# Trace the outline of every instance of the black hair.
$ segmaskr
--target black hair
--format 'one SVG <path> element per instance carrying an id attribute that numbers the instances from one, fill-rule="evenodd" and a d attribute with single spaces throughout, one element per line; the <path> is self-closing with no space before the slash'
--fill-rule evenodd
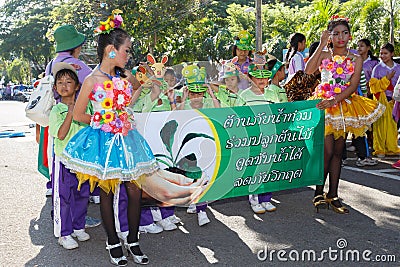
<path id="1" fill-rule="evenodd" d="M 371 48 L 371 43 L 369 39 L 364 38 L 362 39 L 361 39 L 357 42 L 361 42 L 364 43 L 367 47 Z M 374 56 L 372 53 L 371 49 L 368 50 L 368 55 L 371 59 L 372 60 L 378 61 L 379 60 L 378 57 Z"/>
<path id="2" fill-rule="evenodd" d="M 394 47 L 391 43 L 387 43 L 383 45 L 382 45 L 380 49 L 385 49 L 389 51 L 391 53 L 395 52 L 394 51 Z"/>
<path id="3" fill-rule="evenodd" d="M 297 52 L 298 50 L 298 43 L 301 42 L 302 42 L 307 39 L 306 38 L 302 33 L 294 33 L 289 36 L 289 49 L 286 55 L 286 56 L 285 60 L 288 65 L 290 61 Z"/>
<path id="4" fill-rule="evenodd" d="M 74 80 L 75 84 L 76 85 L 80 86 L 80 84 L 78 76 L 75 72 L 69 69 L 60 69 L 56 74 L 54 78 L 54 87 L 53 89 L 54 97 L 57 101 L 58 103 L 61 99 L 61 97 L 58 93 L 56 89 L 56 82 L 61 78 L 65 76 L 68 76 Z M 76 98 L 79 93 L 79 91 L 77 91 L 75 96 Z"/>
<path id="5" fill-rule="evenodd" d="M 175 71 L 171 68 L 167 68 L 164 74 L 164 76 L 169 75 L 173 76 L 173 77 L 177 78 Z"/>
<path id="6" fill-rule="evenodd" d="M 345 26 L 348 30 L 350 34 L 351 31 L 350 26 L 347 20 L 343 18 L 338 18 L 340 19 L 337 19 L 329 21 L 327 28 L 328 31 L 331 32 L 332 32 L 335 27 L 341 25 Z M 327 47 L 329 48 L 333 48 L 333 44 L 332 41 L 328 41 Z"/>
<path id="7" fill-rule="evenodd" d="M 318 40 L 317 42 L 314 42 L 310 45 L 309 50 L 309 57 L 311 57 L 313 55 L 320 43 Z"/>
<path id="8" fill-rule="evenodd" d="M 107 33 L 99 34 L 98 41 L 97 54 L 100 64 L 101 64 L 103 56 L 104 56 L 105 48 L 109 45 L 113 45 L 117 50 L 125 43 L 126 39 L 130 38 L 128 33 L 124 30 L 119 28 L 117 28 Z M 126 78 L 126 76 L 124 73 L 124 69 L 119 67 L 115 67 L 115 71 L 116 73 L 120 73 L 121 77 Z"/>

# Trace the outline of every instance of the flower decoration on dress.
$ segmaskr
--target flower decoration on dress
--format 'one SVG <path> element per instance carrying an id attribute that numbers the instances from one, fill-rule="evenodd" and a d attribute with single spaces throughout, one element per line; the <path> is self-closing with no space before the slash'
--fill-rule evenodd
<path id="1" fill-rule="evenodd" d="M 122 26 L 123 26 L 123 20 L 120 14 L 124 13 L 120 10 L 118 9 L 114 9 L 116 10 L 113 10 L 111 15 L 108 17 L 106 21 L 100 21 L 100 24 L 94 31 L 95 34 L 100 34 L 109 33 L 113 30 Z"/>
<path id="2" fill-rule="evenodd" d="M 123 79 L 114 77 L 111 81 L 106 81 L 102 84 L 96 84 L 93 90 L 89 95 L 89 99 L 99 103 L 103 110 L 95 112 L 92 116 L 90 125 L 95 129 L 100 129 L 103 131 L 115 134 L 120 133 L 126 136 L 132 128 L 132 124 L 130 121 L 133 116 L 128 114 L 126 109 L 130 103 L 132 91 L 132 87 L 130 83 Z"/>
<path id="3" fill-rule="evenodd" d="M 330 21 L 331 21 L 346 20 L 344 21 L 349 22 L 349 18 L 346 17 L 342 15 L 332 15 L 330 19 Z"/>
<path id="4" fill-rule="evenodd" d="M 350 83 L 345 81 L 347 77 L 351 76 L 354 72 L 354 62 L 349 57 L 345 56 L 340 56 L 336 55 L 331 59 L 327 58 L 323 60 L 321 65 L 319 68 L 320 72 L 327 71 L 330 73 L 331 77 L 328 82 L 321 84 L 314 93 L 317 97 L 328 98 L 333 97 L 338 94 L 347 89 Z"/>

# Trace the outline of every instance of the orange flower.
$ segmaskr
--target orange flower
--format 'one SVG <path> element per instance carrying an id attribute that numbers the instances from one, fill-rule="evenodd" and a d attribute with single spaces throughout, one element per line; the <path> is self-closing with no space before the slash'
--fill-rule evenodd
<path id="1" fill-rule="evenodd" d="M 342 67 L 338 67 L 336 70 L 336 71 L 339 75 L 343 73 L 343 68 Z"/>

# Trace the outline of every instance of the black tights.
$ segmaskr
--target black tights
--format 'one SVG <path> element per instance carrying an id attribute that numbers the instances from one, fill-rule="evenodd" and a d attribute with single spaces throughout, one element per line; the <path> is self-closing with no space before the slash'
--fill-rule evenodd
<path id="1" fill-rule="evenodd" d="M 128 198 L 128 206 L 127 210 L 128 214 L 128 222 L 129 228 L 128 243 L 138 242 L 138 232 L 140 220 L 141 210 L 141 202 L 142 192 L 134 183 L 126 182 L 120 186 L 125 186 Z M 107 194 L 104 190 L 100 190 L 100 208 L 103 225 L 107 235 L 108 244 L 112 245 L 116 244 L 120 242 L 119 238 L 116 232 L 114 216 L 114 210 L 113 205 L 114 199 L 114 195 L 111 191 Z M 112 256 L 117 258 L 123 256 L 122 248 L 115 248 L 111 250 Z M 131 247 L 132 252 L 133 252 L 137 255 L 143 255 L 138 245 L 135 247 Z"/>
<path id="2" fill-rule="evenodd" d="M 333 135 L 329 135 L 325 137 L 324 152 L 324 184 L 322 185 L 316 185 L 315 196 L 323 194 L 324 185 L 328 174 L 329 172 L 329 190 L 327 194 L 327 198 L 332 198 L 338 196 L 338 190 L 339 182 L 341 171 L 341 165 L 343 150 L 345 143 L 344 137 L 340 137 L 339 139 L 335 140 Z"/>

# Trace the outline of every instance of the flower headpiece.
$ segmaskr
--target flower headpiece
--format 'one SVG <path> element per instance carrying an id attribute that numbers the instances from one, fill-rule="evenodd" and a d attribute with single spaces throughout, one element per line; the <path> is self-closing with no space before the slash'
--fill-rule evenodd
<path id="1" fill-rule="evenodd" d="M 345 17 L 341 15 L 332 15 L 330 19 L 330 21 L 331 21 L 346 20 L 344 21 L 349 22 L 349 18 Z"/>
<path id="2" fill-rule="evenodd" d="M 250 51 L 254 49 L 253 45 L 252 44 L 253 40 L 253 36 L 246 30 L 243 30 L 238 33 L 238 40 L 235 40 L 235 44 L 239 49 L 244 50 Z"/>
<path id="3" fill-rule="evenodd" d="M 111 15 L 108 17 L 106 21 L 100 21 L 100 25 L 94 30 L 95 34 L 100 34 L 109 33 L 113 30 L 122 26 L 123 26 L 123 20 L 120 14 L 124 13 L 120 10 L 118 9 L 114 9 L 116 10 L 113 10 Z"/>

